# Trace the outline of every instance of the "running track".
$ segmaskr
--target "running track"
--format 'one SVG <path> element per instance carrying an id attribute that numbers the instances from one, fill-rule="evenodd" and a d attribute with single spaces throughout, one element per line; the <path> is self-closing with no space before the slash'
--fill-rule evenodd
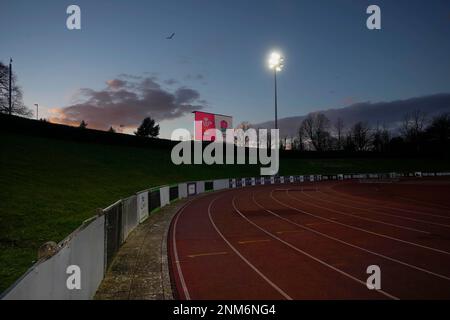
<path id="1" fill-rule="evenodd" d="M 172 222 L 168 238 L 171 275 L 177 298 L 182 299 L 426 299 L 450 299 L 450 196 L 450 180 L 408 180 L 391 184 L 364 184 L 356 181 L 269 185 L 234 189 L 202 195 L 188 202 L 178 213 Z M 381 268 L 381 290 L 369 290 L 365 284 L 369 275 L 365 271 L 372 264 Z"/>

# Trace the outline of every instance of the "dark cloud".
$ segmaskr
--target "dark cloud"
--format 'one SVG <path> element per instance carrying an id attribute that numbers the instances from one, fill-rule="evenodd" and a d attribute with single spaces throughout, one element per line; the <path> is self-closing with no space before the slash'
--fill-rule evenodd
<path id="1" fill-rule="evenodd" d="M 450 93 L 431 95 L 387 102 L 366 102 L 354 103 L 344 108 L 323 110 L 322 111 L 333 123 L 339 118 L 343 119 L 344 123 L 348 127 L 359 121 L 366 121 L 372 126 L 381 125 L 385 125 L 395 132 L 403 120 L 406 114 L 410 113 L 415 110 L 420 110 L 426 114 L 428 118 L 432 117 L 445 112 L 450 112 Z M 306 116 L 298 116 L 279 119 L 278 122 L 281 136 L 296 136 L 301 123 Z M 262 128 L 274 128 L 273 121 L 254 125 L 255 127 Z"/>
<path id="2" fill-rule="evenodd" d="M 108 80 L 106 88 L 98 91 L 87 88 L 80 89 L 76 103 L 67 107 L 49 110 L 53 115 L 49 121 L 73 125 L 79 124 L 81 120 L 85 120 L 91 128 L 106 129 L 112 126 L 135 127 L 139 125 L 145 117 L 150 116 L 157 121 L 175 119 L 195 110 L 200 110 L 204 108 L 204 102 L 196 90 L 186 87 L 179 88 L 173 92 L 163 89 L 155 76 L 143 77 L 128 75 L 121 75 L 116 79 Z"/>
<path id="3" fill-rule="evenodd" d="M 191 89 L 184 87 L 183 88 L 179 88 L 175 93 L 176 101 L 176 103 L 192 103 L 200 98 L 200 96 L 198 92 L 192 89 Z"/>
<path id="4" fill-rule="evenodd" d="M 174 79 L 167 79 L 169 80 L 165 80 L 164 83 L 168 85 L 173 85 L 178 84 L 178 81 Z"/>

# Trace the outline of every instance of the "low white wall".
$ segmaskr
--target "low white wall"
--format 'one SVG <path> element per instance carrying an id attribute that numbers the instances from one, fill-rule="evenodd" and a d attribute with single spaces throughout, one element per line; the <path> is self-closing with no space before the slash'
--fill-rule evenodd
<path id="1" fill-rule="evenodd" d="M 170 202 L 170 194 L 169 187 L 167 186 L 160 188 L 160 207 L 163 207 L 169 204 Z"/>
<path id="2" fill-rule="evenodd" d="M 188 195 L 187 189 L 187 185 L 186 183 L 182 183 L 178 185 L 178 194 L 180 199 L 186 198 Z"/>
<path id="3" fill-rule="evenodd" d="M 197 181 L 196 184 L 196 190 L 197 194 L 199 194 L 205 192 L 205 186 L 204 181 Z"/>
<path id="4" fill-rule="evenodd" d="M 136 198 L 137 204 L 137 211 L 139 222 L 143 222 L 144 221 L 148 218 L 149 214 L 148 192 L 148 191 L 145 191 L 137 193 L 137 200 Z"/>
<path id="5" fill-rule="evenodd" d="M 128 236 L 136 227 L 140 222 L 139 218 L 139 214 L 137 206 L 138 201 L 136 194 L 122 201 L 122 222 L 123 236 L 124 242 L 128 237 Z"/>
<path id="6" fill-rule="evenodd" d="M 216 190 L 220 190 L 229 188 L 229 179 L 222 179 L 218 180 L 214 180 L 213 183 L 213 189 Z"/>
<path id="7" fill-rule="evenodd" d="M 30 269 L 2 299 L 9 300 L 85 300 L 93 298 L 94 295 L 104 276 L 104 216 L 100 216 L 86 225 L 84 225 L 70 236 L 64 246 L 58 253 L 47 260 L 39 262 Z M 71 265 L 77 265 L 81 271 L 81 290 L 69 290 L 66 285 L 66 281 L 70 275 L 66 274 L 67 267 Z"/>

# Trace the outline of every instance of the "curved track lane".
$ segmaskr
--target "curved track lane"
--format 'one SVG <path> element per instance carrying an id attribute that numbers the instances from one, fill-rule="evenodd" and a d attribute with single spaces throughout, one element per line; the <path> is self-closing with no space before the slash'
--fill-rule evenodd
<path id="1" fill-rule="evenodd" d="M 168 241 L 172 280 L 179 299 L 387 299 L 450 298 L 450 229 L 445 225 L 446 219 L 434 215 L 450 216 L 449 212 L 437 205 L 427 209 L 422 203 L 408 202 L 406 207 L 399 191 L 382 201 L 371 197 L 369 191 L 363 194 L 346 193 L 353 183 L 344 182 L 345 189 L 335 182 L 322 182 L 314 185 L 306 183 L 250 187 L 243 189 L 234 189 L 204 195 L 189 202 L 176 216 L 172 223 Z M 382 290 L 369 290 L 366 285 L 367 269 L 371 265 L 378 265 L 381 269 Z M 418 215 L 398 209 L 403 209 L 414 212 L 422 212 L 429 215 Z M 429 193 L 425 201 L 433 203 Z M 411 196 L 412 189 L 408 188 L 407 196 Z M 383 205 L 396 209 L 381 209 Z"/>

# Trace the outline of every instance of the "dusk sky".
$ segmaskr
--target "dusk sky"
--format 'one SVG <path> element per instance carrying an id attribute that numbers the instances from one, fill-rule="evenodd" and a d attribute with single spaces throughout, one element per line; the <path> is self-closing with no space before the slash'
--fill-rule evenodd
<path id="1" fill-rule="evenodd" d="M 268 54 L 276 48 L 285 56 L 285 68 L 279 76 L 279 118 L 302 115 L 312 111 L 343 107 L 359 102 L 380 102 L 450 92 L 450 0 L 415 1 L 407 0 L 296 0 L 290 1 L 238 0 L 218 1 L 213 0 L 85 1 L 44 1 L 2 0 L 0 26 L 1 31 L 0 60 L 6 63 L 13 57 L 14 68 L 24 92 L 24 101 L 29 106 L 39 102 L 42 117 L 60 117 L 69 111 L 84 112 L 87 122 L 117 126 L 121 124 L 130 127 L 144 119 L 143 109 L 161 122 L 161 137 L 169 137 L 172 130 L 179 127 L 192 128 L 192 110 L 196 109 L 234 116 L 234 124 L 244 121 L 255 123 L 273 120 L 273 76 L 267 65 Z M 81 6 L 82 30 L 67 30 L 66 25 L 66 9 L 71 3 Z M 366 8 L 372 4 L 380 5 L 382 15 L 382 30 L 368 30 L 366 26 Z M 172 40 L 165 39 L 173 32 L 177 33 Z M 97 107 L 83 109 L 83 104 Z"/>

